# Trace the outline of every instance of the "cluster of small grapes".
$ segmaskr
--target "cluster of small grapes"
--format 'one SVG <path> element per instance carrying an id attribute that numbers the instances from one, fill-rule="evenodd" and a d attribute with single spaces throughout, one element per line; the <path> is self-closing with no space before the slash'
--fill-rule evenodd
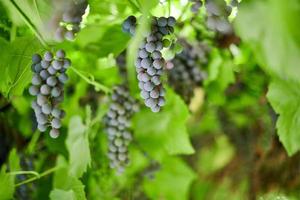
<path id="1" fill-rule="evenodd" d="M 87 7 L 88 3 L 86 0 L 79 0 L 75 1 L 70 1 L 70 5 L 67 6 L 63 9 L 65 9 L 62 14 L 58 27 L 55 32 L 55 39 L 58 41 L 62 41 L 65 39 L 70 40 L 74 40 L 75 36 L 80 30 L 80 24 L 82 20 L 82 16 L 83 16 Z"/>
<path id="2" fill-rule="evenodd" d="M 130 131 L 130 122 L 131 118 L 135 112 L 137 112 L 139 107 L 136 101 L 131 97 L 129 92 L 127 88 L 123 85 L 119 85 L 114 88 L 111 96 L 112 102 L 108 111 L 103 120 L 105 125 L 106 133 L 107 131 L 109 141 L 109 145 L 108 149 L 109 149 L 108 155 L 110 162 L 110 167 L 115 169 L 119 172 L 122 173 L 129 162 L 128 151 L 128 147 L 132 139 L 132 135 Z"/>
<path id="3" fill-rule="evenodd" d="M 201 8 L 203 4 L 202 0 L 188 0 L 192 3 L 191 10 L 192 12 L 196 14 L 197 13 L 198 13 L 200 8 Z"/>
<path id="4" fill-rule="evenodd" d="M 171 62 L 171 66 L 168 75 L 168 79 L 169 85 L 171 85 L 174 89 L 183 99 L 187 103 L 189 103 L 194 94 L 194 89 L 199 86 L 200 86 L 206 74 L 201 70 L 200 66 L 206 62 L 207 62 L 206 53 L 208 50 L 203 44 L 191 45 L 185 42 L 181 45 L 183 45 L 184 49 L 181 53 L 177 54 Z"/>
<path id="5" fill-rule="evenodd" d="M 33 199 L 33 194 L 35 189 L 35 185 L 32 181 L 32 183 L 23 184 L 16 188 L 15 194 L 15 198 L 20 200 L 24 200 Z M 29 156 L 21 154 L 19 157 L 20 157 L 20 165 L 22 169 L 22 170 L 29 171 L 34 171 L 33 158 L 32 156 Z M 26 180 L 27 178 L 27 176 L 23 174 L 21 174 L 16 176 L 17 182 L 19 183 Z"/>
<path id="6" fill-rule="evenodd" d="M 139 82 L 139 87 L 141 90 L 141 96 L 145 101 L 145 105 L 150 108 L 154 112 L 159 112 L 161 108 L 165 103 L 165 97 L 164 99 L 165 92 L 161 80 L 161 76 L 166 63 L 163 57 L 161 52 L 164 46 L 165 45 L 170 43 L 168 39 L 164 39 L 164 36 L 168 35 L 174 32 L 174 28 L 176 21 L 174 17 L 167 17 L 169 18 L 161 17 L 158 18 L 154 17 L 151 24 L 151 28 L 147 35 L 144 39 L 139 49 L 137 59 L 135 64 L 137 73 L 137 77 Z M 136 25 L 136 21 L 135 17 L 131 16 L 124 21 L 123 25 L 123 29 L 126 32 L 136 29 L 131 27 Z"/>
<path id="7" fill-rule="evenodd" d="M 38 124 L 38 128 L 41 132 L 45 132 L 49 126 L 51 127 L 50 134 L 51 138 L 57 138 L 59 135 L 59 130 L 58 130 L 61 126 L 61 118 L 63 118 L 65 114 L 63 110 L 59 108 L 59 103 L 63 101 L 64 97 L 64 85 L 68 79 L 66 72 L 67 68 L 71 65 L 71 61 L 67 58 L 63 50 L 57 50 L 55 57 L 49 50 L 45 53 L 43 58 L 38 54 L 34 54 L 32 57 L 32 70 L 34 74 L 32 78 L 32 84 L 29 89 L 29 93 L 37 98 L 32 102 L 32 107 L 35 113 L 36 119 Z"/>
<path id="8" fill-rule="evenodd" d="M 206 4 L 205 4 L 207 15 L 207 19 L 206 23 L 208 28 L 219 33 L 224 34 L 229 34 L 233 32 L 232 26 L 228 20 L 228 16 L 231 14 L 232 8 L 231 6 L 227 5 L 225 1 L 223 0 L 206 0 Z"/>

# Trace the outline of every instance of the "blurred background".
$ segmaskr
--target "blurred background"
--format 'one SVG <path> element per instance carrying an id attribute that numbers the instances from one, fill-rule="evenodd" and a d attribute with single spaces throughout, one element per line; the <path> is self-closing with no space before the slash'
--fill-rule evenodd
<path id="1" fill-rule="evenodd" d="M 300 28 L 300 2 L 296 0 L 205 0 L 164 0 L 89 0 L 78 32 L 71 41 L 58 41 L 52 36 L 59 25 L 59 16 L 75 1 L 41 0 L 0 0 L 0 7 L 0 167 L 0 199 L 97 199 L 112 200 L 116 199 L 190 200 L 252 199 L 271 200 L 300 200 L 300 74 Z M 177 21 L 174 33 L 166 39 L 171 42 L 163 52 L 167 65 L 163 79 L 167 90 L 166 99 L 167 103 L 160 113 L 153 113 L 145 107 L 139 94 L 133 65 L 138 42 L 143 37 L 140 28 L 134 38 L 122 32 L 122 23 L 129 15 L 135 15 L 140 23 L 149 23 L 152 19 L 140 17 L 145 15 L 162 16 L 174 16 Z M 46 133 L 40 133 L 36 128 L 35 116 L 30 106 L 33 99 L 28 92 L 31 76 L 30 65 L 32 53 L 63 48 L 72 62 L 72 67 L 68 71 L 69 80 L 65 87 L 65 98 L 62 105 L 66 113 L 59 138 L 53 139 Z M 110 89 L 121 82 L 129 85 L 132 94 L 140 103 L 140 111 L 135 114 L 132 120 L 133 140 L 129 148 L 130 162 L 124 173 L 120 174 L 109 168 L 107 153 L 107 138 L 102 119 L 109 106 L 110 99 L 104 88 Z M 30 171 L 29 175 L 19 171 Z"/>

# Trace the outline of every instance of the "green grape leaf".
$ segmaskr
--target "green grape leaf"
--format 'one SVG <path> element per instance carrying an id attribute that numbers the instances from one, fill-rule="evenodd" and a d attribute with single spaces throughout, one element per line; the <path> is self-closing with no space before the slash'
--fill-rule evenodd
<path id="1" fill-rule="evenodd" d="M 150 152 L 159 156 L 161 152 L 165 152 L 169 154 L 191 154 L 195 152 L 190 142 L 186 127 L 186 122 L 189 116 L 188 108 L 180 97 L 174 93 L 171 89 L 168 89 L 166 96 L 167 103 L 166 104 L 159 113 L 154 113 L 148 108 L 141 111 L 135 115 L 133 120 L 133 124 L 135 135 L 138 141 L 143 147 L 148 152 Z"/>
<path id="2" fill-rule="evenodd" d="M 14 177 L 10 175 L 5 172 L 6 171 L 6 167 L 4 165 L 1 169 L 0 174 L 0 200 L 8 200 L 13 199 L 14 189 L 15 191 L 14 182 Z"/>
<path id="3" fill-rule="evenodd" d="M 63 190 L 55 189 L 51 191 L 50 195 L 50 199 L 53 200 L 77 200 L 77 199 L 73 191 L 71 190 L 67 191 Z"/>
<path id="4" fill-rule="evenodd" d="M 274 74 L 282 78 L 288 77 L 293 80 L 299 81 L 300 67 L 299 68 L 300 58 L 300 31 L 298 27 L 300 19 L 300 13 L 298 9 L 300 5 L 299 0 L 292 0 L 284 4 L 280 1 L 269 0 L 265 1 L 255 0 L 257 1 L 246 2 L 239 7 L 239 11 L 236 19 L 235 26 L 239 36 L 250 45 L 255 56 L 261 63 L 263 68 L 270 74 Z"/>
<path id="5" fill-rule="evenodd" d="M 299 133 L 300 127 L 300 101 L 299 103 L 300 95 L 300 84 L 291 81 L 281 80 L 278 79 L 271 82 L 267 96 L 271 104 L 274 109 L 279 115 L 276 125 L 279 138 L 282 143 L 290 156 L 300 150 L 300 131 Z"/>
<path id="6" fill-rule="evenodd" d="M 31 59 L 32 54 L 39 51 L 41 49 L 41 45 L 37 39 L 30 37 L 25 37 L 23 38 L 18 38 L 11 43 L 5 44 L 5 51 L 2 51 L 0 55 L 1 62 L 0 65 L 0 91 L 7 97 L 14 95 L 22 95 L 24 89 L 30 81 L 31 77 L 31 69 L 30 65 Z M 1 46 L 4 42 L 0 42 Z"/>
<path id="7" fill-rule="evenodd" d="M 96 40 L 97 41 L 91 41 L 88 43 L 82 42 L 80 39 L 80 44 L 84 45 L 83 47 L 86 51 L 93 52 L 98 56 L 101 57 L 105 57 L 112 53 L 112 54 L 117 55 L 121 53 L 126 47 L 130 37 L 126 34 L 122 32 L 121 25 L 119 24 L 109 26 L 103 34 L 101 38 Z M 81 38 L 85 38 L 83 34 L 81 34 Z"/>
<path id="8" fill-rule="evenodd" d="M 189 166 L 186 165 L 181 159 L 177 158 L 167 157 L 162 163 L 161 170 L 156 173 L 154 180 L 145 179 L 144 184 L 144 188 L 147 195 L 152 199 L 164 199 L 181 200 L 185 200 L 189 199 L 188 194 L 189 189 L 192 182 L 196 177 L 196 175 Z"/>
<path id="9" fill-rule="evenodd" d="M 52 193 L 53 197 L 53 198 L 57 196 L 57 194 L 62 193 L 67 197 L 71 195 L 72 193 L 72 197 L 75 196 L 75 198 L 73 199 L 80 200 L 84 200 L 86 199 L 85 195 L 84 186 L 80 180 L 70 174 L 69 171 L 70 171 L 69 166 L 67 162 L 62 156 L 58 156 L 56 165 L 59 169 L 55 171 L 53 181 L 53 189 L 50 195 L 50 198 Z M 55 191 L 58 190 L 60 191 Z"/>
<path id="10" fill-rule="evenodd" d="M 12 149 L 9 155 L 9 163 L 10 171 L 16 171 L 20 170 L 20 160 L 17 153 L 16 149 L 14 149 L 16 148 Z"/>
<path id="11" fill-rule="evenodd" d="M 84 125 L 80 116 L 73 116 L 70 120 L 69 125 L 69 129 L 68 135 L 66 140 L 66 144 L 69 155 L 70 174 L 73 176 L 78 178 L 82 176 L 84 172 L 86 172 L 87 168 L 90 164 L 91 160 L 88 137 L 88 128 Z"/>

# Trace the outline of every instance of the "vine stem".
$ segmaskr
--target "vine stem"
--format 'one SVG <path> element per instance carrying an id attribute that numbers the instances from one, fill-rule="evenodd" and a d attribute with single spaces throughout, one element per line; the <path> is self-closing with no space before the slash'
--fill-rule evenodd
<path id="1" fill-rule="evenodd" d="M 19 183 L 15 184 L 15 187 L 17 187 L 21 185 L 29 183 L 41 178 L 48 175 L 52 173 L 58 169 L 58 167 L 55 167 L 51 168 L 40 174 L 38 175 L 40 176 L 36 176 L 26 180 Z"/>
<path id="2" fill-rule="evenodd" d="M 70 67 L 70 69 L 71 69 L 79 76 L 88 83 L 101 90 L 106 93 L 106 94 L 111 92 L 111 90 L 107 87 L 102 84 L 101 84 L 94 80 L 92 80 L 84 75 L 84 74 L 75 68 L 74 67 Z"/>
<path id="3" fill-rule="evenodd" d="M 43 38 L 41 34 L 38 31 L 34 25 L 27 16 L 18 5 L 14 0 L 10 0 L 10 1 L 14 7 L 19 13 L 27 25 L 34 33 L 40 41 L 41 43 L 44 47 L 48 47 L 47 43 L 46 42 Z"/>
<path id="4" fill-rule="evenodd" d="M 171 16 L 171 0 L 168 0 L 168 16 Z"/>
<path id="5" fill-rule="evenodd" d="M 36 176 L 34 177 L 40 178 L 40 174 L 34 171 L 12 171 L 14 172 L 9 172 L 10 175 L 14 175 L 29 174 Z"/>

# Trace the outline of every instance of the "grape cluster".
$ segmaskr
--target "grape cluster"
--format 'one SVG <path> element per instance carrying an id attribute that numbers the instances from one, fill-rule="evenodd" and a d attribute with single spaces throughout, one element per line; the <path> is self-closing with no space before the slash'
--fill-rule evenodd
<path id="1" fill-rule="evenodd" d="M 156 18 L 155 16 L 152 20 L 151 27 L 150 31 L 147 33 L 138 51 L 137 59 L 135 64 L 137 73 L 137 78 L 139 82 L 139 87 L 141 91 L 141 96 L 145 101 L 145 105 L 150 108 L 154 112 L 159 112 L 161 108 L 165 103 L 165 90 L 162 85 L 161 76 L 166 63 L 163 57 L 161 52 L 164 46 L 168 45 L 171 42 L 163 37 L 174 32 L 174 28 L 176 21 L 174 17 L 167 17 L 169 18 L 162 17 Z M 133 16 L 129 16 L 123 24 L 123 30 L 130 30 L 135 28 L 136 23 L 131 23 L 135 21 Z"/>
<path id="2" fill-rule="evenodd" d="M 82 17 L 84 14 L 88 4 L 86 0 L 81 0 L 73 1 L 73 0 L 68 2 L 69 4 L 62 9 L 64 9 L 60 15 L 60 22 L 59 20 L 58 26 L 55 32 L 55 39 L 58 41 L 62 41 L 65 39 L 69 40 L 73 40 L 74 39 L 76 34 L 80 31 L 80 24 L 82 20 Z"/>
<path id="3" fill-rule="evenodd" d="M 119 172 L 122 173 L 129 162 L 128 152 L 128 148 L 129 144 L 132 139 L 132 135 L 130 129 L 130 120 L 134 113 L 138 111 L 138 105 L 136 101 L 131 97 L 129 92 L 127 88 L 123 85 L 119 85 L 114 88 L 111 97 L 112 102 L 107 113 L 104 117 L 103 121 L 104 121 L 106 131 L 108 135 L 109 142 L 108 147 L 109 150 L 108 155 L 110 162 L 110 167 L 115 169 Z"/>
<path id="4" fill-rule="evenodd" d="M 200 43 L 196 45 L 191 45 L 185 42 L 181 42 L 184 49 L 181 53 L 177 54 L 168 64 L 168 66 L 171 66 L 168 75 L 168 79 L 169 85 L 171 85 L 177 93 L 181 96 L 186 103 L 189 103 L 194 94 L 194 90 L 196 87 L 201 85 L 204 78 L 205 74 L 201 69 L 201 65 L 207 63 L 207 57 L 206 59 L 208 49 L 205 45 Z"/>
<path id="5" fill-rule="evenodd" d="M 32 70 L 34 73 L 29 91 L 30 94 L 37 98 L 32 102 L 32 107 L 35 113 L 36 118 L 38 125 L 38 129 L 42 132 L 46 132 L 48 127 L 51 127 L 50 134 L 51 138 L 57 138 L 59 135 L 59 129 L 61 126 L 61 118 L 63 118 L 65 114 L 63 110 L 59 108 L 59 103 L 63 101 L 64 97 L 64 85 L 68 79 L 66 72 L 67 68 L 71 65 L 71 61 L 67 58 L 63 50 L 58 50 L 54 56 L 50 51 L 45 52 L 43 58 L 38 54 L 34 54 L 32 57 Z"/>
<path id="6" fill-rule="evenodd" d="M 229 34 L 233 32 L 232 26 L 228 20 L 228 16 L 231 14 L 232 8 L 229 6 L 225 4 L 227 3 L 223 0 L 207 0 L 205 6 L 207 14 L 207 18 L 206 23 L 208 28 L 219 33 L 224 34 Z"/>
<path id="7" fill-rule="evenodd" d="M 196 14 L 197 13 L 198 13 L 200 8 L 201 8 L 203 4 L 202 0 L 188 0 L 192 3 L 191 10 L 192 12 Z"/>

